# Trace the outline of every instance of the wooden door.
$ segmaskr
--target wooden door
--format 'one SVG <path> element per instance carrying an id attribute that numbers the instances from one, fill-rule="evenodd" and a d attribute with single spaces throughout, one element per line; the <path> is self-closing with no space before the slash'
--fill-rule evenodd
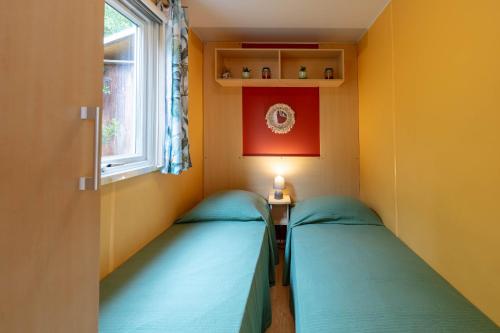
<path id="1" fill-rule="evenodd" d="M 94 122 L 80 120 L 80 105 L 99 106 L 101 102 L 103 19 L 103 0 L 22 0 L 1 0 L 0 5 L 0 282 L 0 332 L 87 333 L 97 331 L 98 296 L 99 216 L 100 204 L 99 192 L 78 190 L 78 177 L 92 175 Z"/>

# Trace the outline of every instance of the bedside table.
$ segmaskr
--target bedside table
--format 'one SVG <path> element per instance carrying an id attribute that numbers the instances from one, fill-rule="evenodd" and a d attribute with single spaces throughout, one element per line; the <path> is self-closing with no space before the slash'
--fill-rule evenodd
<path id="1" fill-rule="evenodd" d="M 290 206 L 292 202 L 290 196 L 285 194 L 283 195 L 283 199 L 275 199 L 274 197 L 274 193 L 273 191 L 269 194 L 268 199 L 268 203 L 272 211 L 275 206 L 281 206 L 283 209 L 283 213 L 281 217 L 282 218 L 275 219 L 274 221 L 276 225 L 287 225 L 289 220 Z M 273 213 L 273 218 L 275 217 Z"/>
<path id="2" fill-rule="evenodd" d="M 287 228 L 290 216 L 290 207 L 292 203 L 290 195 L 283 195 L 283 199 L 274 199 L 274 191 L 271 191 L 268 197 L 268 201 L 275 226 L 275 230 L 276 238 L 277 242 L 280 247 L 284 247 L 286 238 Z"/>

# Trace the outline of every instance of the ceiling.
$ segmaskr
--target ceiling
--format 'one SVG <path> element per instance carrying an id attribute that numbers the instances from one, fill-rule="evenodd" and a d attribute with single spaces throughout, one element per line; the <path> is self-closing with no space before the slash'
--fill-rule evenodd
<path id="1" fill-rule="evenodd" d="M 187 6 L 190 25 L 200 38 L 205 41 L 245 41 L 276 42 L 356 42 L 376 18 L 390 0 L 184 0 L 183 5 Z"/>

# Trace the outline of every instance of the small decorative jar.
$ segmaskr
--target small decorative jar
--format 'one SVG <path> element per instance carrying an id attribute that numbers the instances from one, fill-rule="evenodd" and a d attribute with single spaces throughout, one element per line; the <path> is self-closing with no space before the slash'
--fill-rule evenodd
<path id="1" fill-rule="evenodd" d="M 263 67 L 262 70 L 262 79 L 271 79 L 271 69 L 268 67 Z"/>
<path id="2" fill-rule="evenodd" d="M 324 74 L 324 78 L 328 80 L 333 79 L 334 79 L 334 73 L 333 68 L 325 68 Z"/>
<path id="3" fill-rule="evenodd" d="M 251 72 L 249 68 L 248 67 L 244 67 L 242 71 L 242 78 L 245 79 L 249 79 L 251 76 Z"/>
<path id="4" fill-rule="evenodd" d="M 301 66 L 299 72 L 299 79 L 307 79 L 307 71 L 305 66 Z"/>

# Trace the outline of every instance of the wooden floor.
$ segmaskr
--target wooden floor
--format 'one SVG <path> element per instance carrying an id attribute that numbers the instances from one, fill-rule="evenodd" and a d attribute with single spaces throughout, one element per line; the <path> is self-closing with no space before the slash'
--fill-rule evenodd
<path id="1" fill-rule="evenodd" d="M 289 287 L 282 286 L 282 277 L 284 257 L 283 259 L 284 251 L 280 249 L 280 261 L 278 266 L 276 266 L 276 282 L 275 286 L 271 288 L 272 317 L 272 323 L 266 333 L 292 333 L 295 331 L 293 315 L 291 315 L 289 304 Z"/>

